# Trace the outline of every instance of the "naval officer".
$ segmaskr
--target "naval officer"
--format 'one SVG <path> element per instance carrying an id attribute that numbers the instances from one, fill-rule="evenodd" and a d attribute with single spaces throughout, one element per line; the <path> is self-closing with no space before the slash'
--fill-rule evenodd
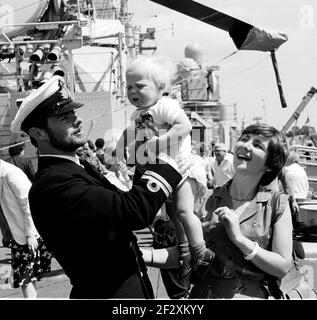
<path id="1" fill-rule="evenodd" d="M 25 98 L 11 125 L 11 131 L 15 133 L 27 133 L 30 137 L 31 142 L 38 150 L 39 157 L 38 168 L 29 196 L 32 217 L 39 232 L 71 281 L 72 288 L 70 298 L 80 299 L 119 298 L 153 298 L 153 291 L 133 230 L 143 229 L 152 223 L 156 214 L 182 178 L 175 162 L 162 152 L 158 157 L 160 161 L 148 164 L 145 172 L 128 193 L 119 190 L 87 163 L 82 167 L 75 155 L 76 149 L 84 144 L 82 121 L 76 114 L 76 109 L 82 107 L 81 103 L 73 101 L 62 77 L 54 76 Z"/>

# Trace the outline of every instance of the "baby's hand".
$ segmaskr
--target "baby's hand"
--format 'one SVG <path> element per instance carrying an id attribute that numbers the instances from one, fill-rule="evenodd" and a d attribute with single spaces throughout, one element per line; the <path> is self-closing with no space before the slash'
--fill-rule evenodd
<path id="1" fill-rule="evenodd" d="M 150 130 L 153 132 L 152 137 L 153 135 L 153 134 L 157 136 L 159 136 L 159 132 L 157 128 L 154 123 L 148 120 L 146 120 L 142 123 L 142 127 L 146 129 L 152 129 Z M 147 131 L 149 130 L 145 130 Z"/>
<path id="2" fill-rule="evenodd" d="M 29 252 L 35 256 L 36 255 L 36 251 L 38 247 L 38 242 L 36 237 L 34 236 L 28 236 L 27 239 L 27 241 Z"/>

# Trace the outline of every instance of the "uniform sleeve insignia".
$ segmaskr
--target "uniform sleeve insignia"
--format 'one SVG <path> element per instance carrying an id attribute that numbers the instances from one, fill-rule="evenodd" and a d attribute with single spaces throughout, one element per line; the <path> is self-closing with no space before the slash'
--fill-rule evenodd
<path id="1" fill-rule="evenodd" d="M 167 197 L 173 192 L 173 190 L 169 183 L 162 176 L 155 172 L 154 171 L 146 170 L 141 179 L 145 179 L 148 180 L 147 183 L 147 187 L 149 191 L 153 192 L 157 192 L 161 190 L 165 193 Z"/>
<path id="2" fill-rule="evenodd" d="M 154 192 L 158 192 L 160 189 L 160 187 L 157 182 L 153 179 L 149 179 L 147 183 L 147 187 L 149 191 Z"/>

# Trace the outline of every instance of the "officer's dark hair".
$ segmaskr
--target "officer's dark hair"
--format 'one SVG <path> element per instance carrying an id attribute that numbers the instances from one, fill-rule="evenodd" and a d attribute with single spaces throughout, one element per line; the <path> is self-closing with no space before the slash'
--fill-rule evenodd
<path id="1" fill-rule="evenodd" d="M 273 127 L 266 124 L 253 124 L 244 129 L 242 132 L 239 141 L 242 136 L 248 134 L 261 135 L 265 137 L 270 138 L 268 145 L 267 152 L 266 167 L 271 170 L 265 172 L 262 177 L 260 181 L 261 185 L 265 186 L 269 184 L 278 176 L 286 162 L 287 152 L 285 144 L 283 141 L 283 138 L 279 131 Z"/>
<path id="2" fill-rule="evenodd" d="M 10 147 L 8 151 L 11 158 L 12 157 L 13 157 L 21 154 L 25 147 L 24 143 L 21 143 L 21 144 Z M 13 144 L 17 144 L 16 140 Z"/>
<path id="3" fill-rule="evenodd" d="M 30 141 L 33 146 L 37 148 L 38 146 L 38 145 L 35 139 L 29 135 L 29 129 L 33 127 L 35 127 L 46 130 L 47 132 L 48 125 L 48 121 L 47 117 L 43 117 L 43 118 L 35 120 L 32 124 L 28 124 L 28 126 L 23 127 L 23 123 L 22 122 L 21 129 L 24 131 L 30 136 Z"/>
<path id="4" fill-rule="evenodd" d="M 36 141 L 33 137 L 30 136 L 30 141 L 33 146 L 37 148 L 38 146 L 37 142 Z"/>

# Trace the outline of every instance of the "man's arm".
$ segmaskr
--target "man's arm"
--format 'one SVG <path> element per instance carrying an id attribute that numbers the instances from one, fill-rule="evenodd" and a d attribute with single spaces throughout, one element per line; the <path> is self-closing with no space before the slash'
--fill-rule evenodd
<path id="1" fill-rule="evenodd" d="M 89 221 L 94 221 L 108 229 L 120 229 L 125 228 L 135 230 L 141 229 L 151 224 L 159 210 L 173 190 L 177 186 L 181 179 L 180 173 L 169 164 L 165 163 L 163 159 L 161 164 L 148 164 L 144 173 L 138 181 L 136 181 L 129 192 L 124 192 L 118 189 L 106 180 L 103 184 L 92 184 L 85 178 L 80 178 L 77 174 L 74 176 L 61 168 L 61 170 L 53 175 L 48 172 L 47 177 L 43 176 L 42 179 L 43 183 L 33 185 L 30 194 L 30 203 L 32 212 L 34 219 L 38 218 L 43 213 L 41 208 L 46 207 L 51 213 L 56 212 L 63 212 L 66 218 L 69 214 L 74 223 L 89 225 Z M 173 166 L 177 167 L 176 162 Z M 165 160 L 172 162 L 166 158 Z"/>

